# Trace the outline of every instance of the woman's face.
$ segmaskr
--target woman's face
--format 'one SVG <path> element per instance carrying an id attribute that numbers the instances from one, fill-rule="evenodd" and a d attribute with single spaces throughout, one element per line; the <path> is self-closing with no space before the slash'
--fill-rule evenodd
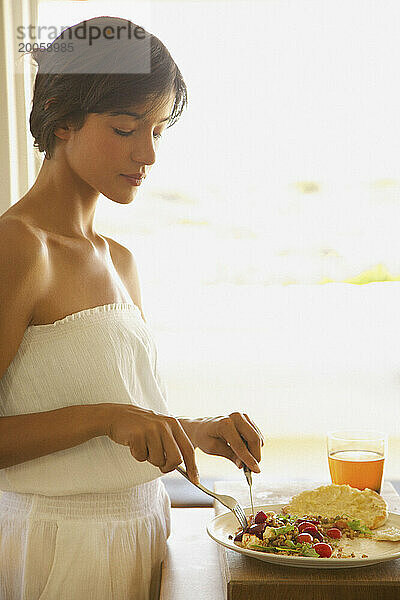
<path id="1" fill-rule="evenodd" d="M 87 185 L 95 191 L 118 203 L 125 204 L 130 203 L 135 197 L 140 185 L 134 185 L 134 180 L 125 176 L 140 173 L 146 177 L 156 160 L 156 154 L 160 138 L 165 129 L 174 104 L 174 96 L 170 95 L 154 109 L 150 103 L 137 105 L 127 110 L 133 113 L 141 114 L 149 112 L 143 119 L 126 114 L 107 114 L 89 113 L 83 126 L 79 131 L 69 130 L 67 136 L 60 135 L 64 140 L 64 150 L 66 159 L 71 169 L 78 178 L 78 187 Z"/>

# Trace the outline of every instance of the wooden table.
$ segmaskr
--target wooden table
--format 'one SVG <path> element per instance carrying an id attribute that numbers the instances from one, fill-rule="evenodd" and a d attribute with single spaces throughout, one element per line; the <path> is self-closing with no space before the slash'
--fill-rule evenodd
<path id="1" fill-rule="evenodd" d="M 224 598 L 224 586 L 219 563 L 218 546 L 208 535 L 206 531 L 206 526 L 215 516 L 214 508 L 171 508 L 171 534 L 168 540 L 168 550 L 162 566 L 160 600 L 219 600 Z"/>
<path id="2" fill-rule="evenodd" d="M 366 567 L 333 570 L 327 569 L 304 569 L 275 565 L 244 556 L 217 544 L 206 534 L 206 524 L 216 515 L 227 510 L 216 501 L 213 509 L 201 508 L 182 508 L 172 509 L 172 531 L 168 543 L 168 553 L 163 564 L 160 600 L 181 600 L 191 598 L 195 600 L 344 600 L 395 600 L 400 597 L 400 559 Z M 270 484 L 254 475 L 253 480 L 254 505 L 285 503 L 295 494 L 305 489 L 311 489 L 328 482 L 314 481 Z M 215 491 L 232 495 L 244 506 L 250 505 L 248 489 L 245 481 L 220 481 L 215 483 Z M 384 483 L 382 495 L 388 503 L 390 511 L 400 513 L 400 497 L 389 482 Z"/>

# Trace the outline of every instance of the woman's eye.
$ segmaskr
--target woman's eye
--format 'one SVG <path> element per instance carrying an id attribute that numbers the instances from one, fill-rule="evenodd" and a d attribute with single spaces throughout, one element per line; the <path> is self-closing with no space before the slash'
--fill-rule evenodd
<path id="1" fill-rule="evenodd" d="M 127 136 L 131 135 L 132 132 L 133 134 L 133 130 L 131 131 L 124 131 L 114 128 L 113 128 L 116 134 L 123 136 Z"/>
<path id="2" fill-rule="evenodd" d="M 117 135 L 123 136 L 127 136 L 131 135 L 134 131 L 135 130 L 129 131 L 123 131 L 119 129 L 115 128 L 113 128 L 113 129 Z M 163 136 L 160 134 L 153 134 L 154 139 L 159 139 Z"/>

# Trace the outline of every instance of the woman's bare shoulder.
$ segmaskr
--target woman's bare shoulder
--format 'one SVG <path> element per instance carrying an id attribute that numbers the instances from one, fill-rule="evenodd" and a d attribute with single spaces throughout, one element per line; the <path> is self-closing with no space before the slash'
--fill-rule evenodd
<path id="1" fill-rule="evenodd" d="M 19 254 L 29 254 L 30 251 L 42 251 L 44 248 L 44 241 L 38 229 L 34 227 L 30 223 L 19 216 L 9 215 L 4 215 L 0 217 L 0 243 L 3 251 L 10 252 L 15 252 Z"/>
<path id="2" fill-rule="evenodd" d="M 48 249 L 44 240 L 38 231 L 23 219 L 12 217 L 0 218 L 0 254 L 2 258 L 0 266 L 0 284 L 7 282 L 7 289 L 10 294 L 17 293 L 20 286 L 31 289 L 31 299 L 46 288 L 48 280 Z"/>
<path id="3" fill-rule="evenodd" d="M 106 240 L 109 245 L 110 253 L 115 267 L 124 284 L 134 303 L 138 306 L 141 311 L 143 319 L 145 320 L 142 309 L 141 300 L 140 282 L 135 258 L 132 252 L 127 248 L 114 240 L 103 235 L 102 237 Z"/>
<path id="4" fill-rule="evenodd" d="M 32 229 L 21 220 L 9 217 L 0 219 L 0 366 L 0 378 L 17 352 L 25 331 L 31 321 L 34 307 L 39 298 L 46 292 L 48 283 L 47 254 L 42 242 Z"/>
<path id="5" fill-rule="evenodd" d="M 105 240 L 106 240 L 109 246 L 110 250 L 110 252 L 115 252 L 116 256 L 127 257 L 132 254 L 130 250 L 115 240 L 104 235 L 100 236 Z"/>

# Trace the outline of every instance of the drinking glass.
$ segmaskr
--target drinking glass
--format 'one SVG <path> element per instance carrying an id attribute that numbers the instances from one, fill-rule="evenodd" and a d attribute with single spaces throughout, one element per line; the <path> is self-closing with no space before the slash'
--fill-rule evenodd
<path id="1" fill-rule="evenodd" d="M 327 450 L 329 467 L 332 483 L 337 484 L 346 484 L 361 490 L 368 488 L 380 494 L 383 476 L 384 463 L 387 452 L 387 434 L 370 430 L 341 430 L 327 433 Z"/>

